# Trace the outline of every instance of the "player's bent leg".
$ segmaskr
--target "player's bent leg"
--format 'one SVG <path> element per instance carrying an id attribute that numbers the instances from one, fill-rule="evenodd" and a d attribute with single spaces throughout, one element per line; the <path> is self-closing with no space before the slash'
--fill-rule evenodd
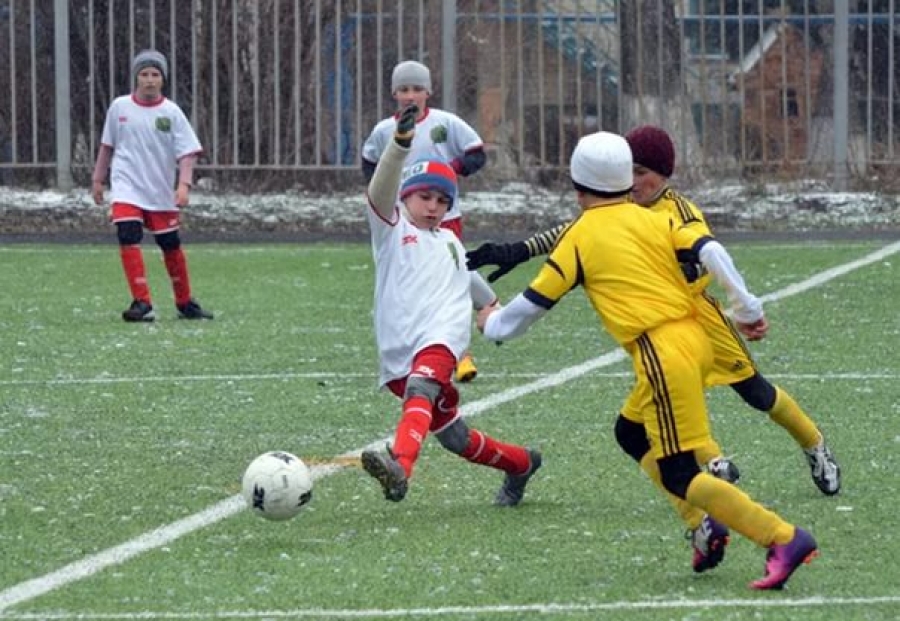
<path id="1" fill-rule="evenodd" d="M 470 462 L 491 467 L 505 472 L 504 480 L 495 499 L 495 504 L 502 506 L 516 506 L 522 501 L 526 487 L 530 479 L 542 465 L 542 456 L 538 450 L 500 442 L 478 430 L 470 429 L 462 419 L 457 417 L 447 425 L 435 431 L 434 435 L 445 449 L 460 456 Z"/>
<path id="2" fill-rule="evenodd" d="M 754 501 L 738 488 L 702 472 L 694 475 L 687 484 L 686 496 L 688 501 L 704 510 L 717 521 L 752 540 L 759 545 L 768 548 L 766 566 L 767 576 L 752 584 L 753 588 L 764 589 L 779 589 L 802 563 L 810 561 L 817 547 L 814 539 L 802 529 L 796 528 L 771 511 Z M 673 491 L 682 491 L 688 478 L 684 470 L 685 461 L 673 460 L 673 456 L 660 459 L 660 466 L 664 480 Z"/>
<path id="3" fill-rule="evenodd" d="M 416 374 L 415 369 L 413 374 L 408 377 L 402 398 L 403 402 L 401 417 L 396 429 L 393 445 L 393 455 L 402 467 L 408 477 L 410 477 L 420 453 L 421 447 L 428 433 L 433 421 L 434 411 L 434 404 L 442 390 L 442 385 L 436 380 Z"/>
<path id="4" fill-rule="evenodd" d="M 716 567 L 724 560 L 726 548 L 730 541 L 730 532 L 726 526 L 707 514 L 703 516 L 698 525 L 689 529 L 686 535 L 693 548 L 692 567 L 695 572 L 701 573 Z M 658 465 L 663 485 L 668 492 L 686 505 L 693 507 L 686 499 L 687 491 L 691 482 L 700 472 L 696 456 L 693 452 L 683 452 L 658 460 Z M 695 506 L 694 511 L 700 511 Z"/>
<path id="5" fill-rule="evenodd" d="M 809 466 L 812 479 L 821 492 L 827 495 L 837 494 L 841 486 L 841 472 L 840 467 L 831 450 L 824 441 L 823 435 L 816 425 L 792 396 L 781 388 L 771 384 L 762 374 L 757 373 L 748 379 L 732 384 L 732 388 L 751 406 L 768 414 L 771 420 L 786 430 L 803 450 Z"/>

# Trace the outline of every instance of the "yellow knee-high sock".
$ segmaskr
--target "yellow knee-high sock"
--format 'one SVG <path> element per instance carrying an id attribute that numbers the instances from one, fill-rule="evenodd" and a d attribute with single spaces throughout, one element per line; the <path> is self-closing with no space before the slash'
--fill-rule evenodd
<path id="1" fill-rule="evenodd" d="M 774 405 L 768 413 L 772 420 L 787 431 L 803 449 L 809 449 L 815 446 L 821 440 L 821 435 L 815 424 L 794 399 L 781 388 L 776 386 L 776 397 Z"/>
<path id="2" fill-rule="evenodd" d="M 681 499 L 667 491 L 663 486 L 657 461 L 649 451 L 643 457 L 640 463 L 640 466 L 653 482 L 665 495 L 690 530 L 696 529 L 700 524 L 705 514 L 702 510 Z"/>
<path id="3" fill-rule="evenodd" d="M 786 544 L 794 537 L 794 527 L 779 516 L 751 499 L 748 495 L 736 487 L 705 473 L 699 473 L 692 481 L 687 490 L 687 499 L 690 504 L 701 508 L 718 521 L 763 547 L 767 547 L 773 544 Z"/>

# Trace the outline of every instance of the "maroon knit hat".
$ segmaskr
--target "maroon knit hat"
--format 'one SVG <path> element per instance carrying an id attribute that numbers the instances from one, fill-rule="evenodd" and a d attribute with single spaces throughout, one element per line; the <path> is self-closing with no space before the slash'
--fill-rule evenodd
<path id="1" fill-rule="evenodd" d="M 643 166 L 665 177 L 671 177 L 674 169 L 675 152 L 673 143 L 666 131 L 658 127 L 650 125 L 643 125 L 630 130 L 625 136 L 632 150 L 634 164 Z"/>

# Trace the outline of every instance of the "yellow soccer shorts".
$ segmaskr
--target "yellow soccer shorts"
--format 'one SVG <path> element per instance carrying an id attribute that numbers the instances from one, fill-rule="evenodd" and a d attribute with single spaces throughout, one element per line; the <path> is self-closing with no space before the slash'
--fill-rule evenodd
<path id="1" fill-rule="evenodd" d="M 713 351 L 713 364 L 705 380 L 707 386 L 729 385 L 749 378 L 756 373 L 755 364 L 741 336 L 725 313 L 718 300 L 708 294 L 701 293 L 694 297 L 698 312 L 698 320 L 709 338 Z"/>
<path id="2" fill-rule="evenodd" d="M 624 348 L 631 354 L 636 381 L 621 413 L 626 419 L 644 425 L 653 454 L 656 459 L 682 452 L 697 450 L 713 443 L 704 392 L 704 381 L 713 363 L 712 347 L 702 325 L 692 318 L 665 324 L 646 333 Z"/>

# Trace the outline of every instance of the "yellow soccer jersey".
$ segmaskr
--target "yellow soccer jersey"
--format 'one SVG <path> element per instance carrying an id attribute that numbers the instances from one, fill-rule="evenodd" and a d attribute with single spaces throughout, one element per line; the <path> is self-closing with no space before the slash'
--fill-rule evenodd
<path id="1" fill-rule="evenodd" d="M 524 295 L 534 303 L 549 309 L 574 287 L 581 285 L 607 331 L 622 345 L 630 343 L 645 332 L 665 323 L 695 316 L 695 306 L 676 257 L 676 250 L 691 251 L 705 236 L 691 226 L 681 227 L 669 215 L 652 211 L 631 202 L 624 201 L 619 203 L 589 207 L 563 232 L 547 261 Z"/>
<path id="2" fill-rule="evenodd" d="M 669 214 L 674 220 L 676 226 L 688 226 L 694 228 L 702 234 L 712 237 L 712 233 L 709 228 L 704 216 L 698 207 L 685 197 L 671 188 L 667 188 L 662 194 L 649 208 L 653 211 Z M 692 293 L 699 294 L 703 292 L 711 281 L 711 277 L 701 265 L 696 265 L 700 273 L 700 277 L 689 284 Z"/>

